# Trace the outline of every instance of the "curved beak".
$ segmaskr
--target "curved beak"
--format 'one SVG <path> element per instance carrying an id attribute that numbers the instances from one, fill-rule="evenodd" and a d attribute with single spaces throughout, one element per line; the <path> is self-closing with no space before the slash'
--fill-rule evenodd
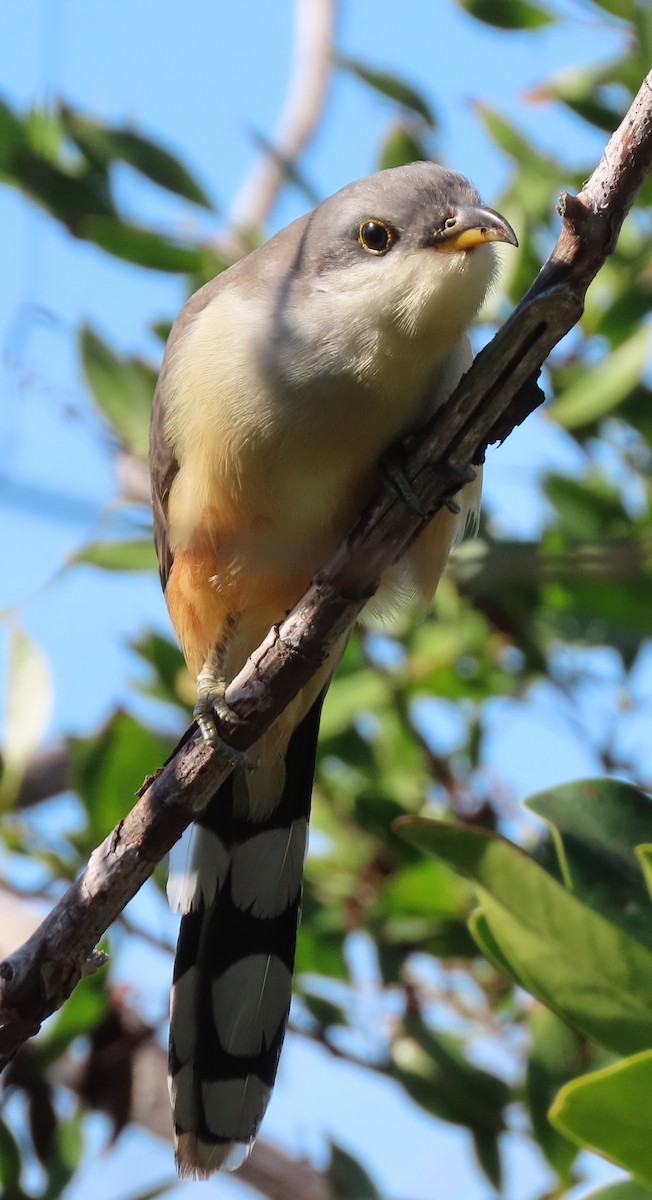
<path id="1" fill-rule="evenodd" d="M 481 205 L 467 205 L 459 208 L 446 222 L 444 228 L 432 242 L 450 250 L 467 250 L 486 242 L 502 242 L 518 247 L 518 241 L 515 233 L 508 221 L 497 211 Z"/>

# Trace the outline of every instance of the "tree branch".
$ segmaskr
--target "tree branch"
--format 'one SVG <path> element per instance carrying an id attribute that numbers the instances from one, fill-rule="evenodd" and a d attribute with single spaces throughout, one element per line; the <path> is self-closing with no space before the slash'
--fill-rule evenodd
<path id="1" fill-rule="evenodd" d="M 296 0 L 295 31 L 290 79 L 285 101 L 277 127 L 270 141 L 270 150 L 262 154 L 238 191 L 232 206 L 230 222 L 235 229 L 245 233 L 259 230 L 272 207 L 287 175 L 286 165 L 296 162 L 316 128 L 324 108 L 332 64 L 332 52 L 337 4 L 337 0 Z"/>
<path id="2" fill-rule="evenodd" d="M 581 316 L 585 291 L 615 244 L 621 225 L 652 163 L 652 72 L 605 150 L 600 163 L 578 196 L 561 196 L 562 231 L 556 246 L 531 289 L 492 342 L 481 352 L 451 398 L 405 451 L 405 468 L 423 509 L 433 515 L 459 488 L 474 463 L 481 462 L 488 444 L 505 438 L 543 399 L 536 382 L 544 358 Z M 155 778 L 145 782 L 138 802 L 92 855 L 85 873 L 75 882 L 29 941 L 0 965 L 0 1066 L 37 1030 L 43 1019 L 62 1004 L 82 975 L 99 965 L 93 947 L 231 769 L 219 754 L 194 736 L 194 726 Z M 381 574 L 404 553 L 426 523 L 385 484 L 296 608 L 270 633 L 228 689 L 227 700 L 238 720 L 223 733 L 234 746 L 246 750 L 262 735 L 327 655 L 342 633 L 350 628 L 374 590 Z"/>

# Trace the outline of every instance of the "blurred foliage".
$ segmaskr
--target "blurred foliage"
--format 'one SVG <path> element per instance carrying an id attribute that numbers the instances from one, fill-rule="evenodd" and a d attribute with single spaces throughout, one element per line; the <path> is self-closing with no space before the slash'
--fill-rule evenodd
<path id="1" fill-rule="evenodd" d="M 432 617 L 397 634 L 369 632 L 353 639 L 325 707 L 297 967 L 295 1031 L 321 1047 L 397 1083 L 423 1112 L 467 1129 L 486 1180 L 502 1192 L 501 1135 L 525 1123 L 551 1170 L 550 1196 L 563 1197 L 575 1184 L 578 1147 L 590 1146 L 632 1172 L 632 1179 L 594 1192 L 605 1200 L 640 1200 L 651 1193 L 652 932 L 649 919 L 652 830 L 648 761 L 631 748 L 646 703 L 639 684 L 652 631 L 652 523 L 649 512 L 652 418 L 649 364 L 652 239 L 648 183 L 612 257 L 589 292 L 583 324 L 555 351 L 546 367 L 547 422 L 561 432 L 576 467 L 540 481 L 547 514 L 538 541 L 512 540 L 485 516 L 478 541 L 463 548 L 440 588 Z M 214 213 L 212 201 L 178 158 L 132 129 L 107 125 L 64 104 L 22 113 L 0 104 L 0 179 L 44 208 L 73 235 L 141 268 L 185 274 L 189 292 L 228 264 L 228 255 L 198 235 L 175 238 L 125 218 L 116 199 L 113 170 L 120 162 L 184 201 Z M 123 1001 L 103 977 L 87 980 L 9 1074 L 0 1124 L 0 1183 L 11 1200 L 61 1197 L 84 1156 L 83 1112 L 60 1102 L 56 1073 L 72 1050 L 83 1065 L 75 1086 L 81 1106 L 105 1108 L 115 1137 L 130 1116 L 117 1097 L 127 1096 L 142 1031 L 129 1032 Z M 38 891 L 47 896 L 78 872 L 89 852 L 123 813 L 141 780 L 170 750 L 169 742 L 134 712 L 116 711 L 95 735 L 70 741 L 70 783 L 79 805 L 75 828 L 47 838 L 16 803 L 21 775 L 42 729 L 45 665 L 19 632 L 12 662 L 12 717 L 3 756 L 6 854 L 31 857 Z M 505 297 L 486 316 L 487 334 L 522 295 L 554 241 L 558 190 L 579 186 L 593 164 L 563 160 L 524 134 L 515 116 L 477 104 L 477 119 L 513 169 L 498 205 L 518 230 L 522 251 L 508 266 Z M 609 133 L 618 123 L 652 58 L 652 10 L 634 0 L 605 0 L 585 7 L 614 28 L 614 60 L 567 72 L 537 85 L 523 102 L 559 106 L 581 125 Z M 516 731 L 523 713 L 546 722 L 553 713 L 603 776 L 533 797 L 528 808 L 546 824 L 537 840 L 513 807 L 509 762 L 499 776 L 491 746 L 492 715 L 500 705 Z M 123 355 L 88 326 L 78 331 L 84 377 L 118 453 L 145 458 L 149 406 L 158 364 Z M 389 121 L 377 158 L 386 167 L 433 154 L 439 114 L 411 83 L 362 62 L 338 58 L 335 66 L 385 98 Z M 132 651 L 149 670 L 144 696 L 176 714 L 180 733 L 192 707 L 192 685 L 177 647 L 159 634 L 145 633 Z M 536 30 L 562 18 L 548 5 L 517 0 L 459 0 L 469 19 L 503 30 Z M 140 540 L 95 542 L 79 549 L 67 569 L 154 570 L 149 532 Z M 381 1197 L 377 1184 L 344 1148 L 333 1144 L 328 1183 L 333 1199 Z M 360 1015 L 360 985 L 351 946 L 362 935 L 376 965 L 373 1021 Z M 112 936 L 157 939 L 132 919 Z M 151 903 L 162 903 L 163 867 L 151 888 Z M 527 837 L 529 853 L 503 838 L 506 830 Z"/>

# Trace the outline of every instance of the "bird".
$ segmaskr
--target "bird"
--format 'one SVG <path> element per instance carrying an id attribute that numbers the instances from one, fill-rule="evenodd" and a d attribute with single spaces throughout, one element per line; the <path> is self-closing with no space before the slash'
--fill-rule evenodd
<path id="1" fill-rule="evenodd" d="M 424 423 L 450 395 L 472 359 L 468 330 L 497 275 L 496 243 L 519 244 L 506 218 L 484 204 L 465 176 L 426 160 L 377 172 L 348 184 L 207 283 L 186 302 L 170 332 L 153 402 L 150 447 L 154 534 L 165 600 L 188 667 L 198 683 L 195 714 L 202 737 L 220 746 L 215 715 L 228 721 L 225 690 L 270 628 L 292 608 L 346 533 L 377 486 L 379 461 L 392 443 Z M 257 766 L 231 751 L 233 770 L 196 822 L 168 884 L 169 901 L 182 915 L 172 984 L 169 1059 L 177 1168 L 182 1176 L 198 1178 L 241 1165 L 254 1142 L 272 1091 L 288 1019 L 320 712 L 325 693 L 348 639 L 343 636 L 316 673 L 252 750 Z M 457 494 L 458 505 L 438 511 L 403 557 L 382 579 L 374 607 L 383 613 L 408 596 L 430 601 L 452 547 L 479 510 L 480 475 Z"/>

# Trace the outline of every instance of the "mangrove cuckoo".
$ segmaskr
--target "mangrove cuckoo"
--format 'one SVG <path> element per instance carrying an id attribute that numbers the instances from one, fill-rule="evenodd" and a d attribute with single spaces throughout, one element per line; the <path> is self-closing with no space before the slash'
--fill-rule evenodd
<path id="1" fill-rule="evenodd" d="M 170 334 L 154 401 L 151 435 L 151 466 L 155 537 L 166 603 L 189 668 L 198 681 L 196 715 L 203 737 L 216 741 L 213 713 L 227 714 L 224 690 L 271 627 L 299 600 L 315 572 L 323 566 L 374 490 L 379 459 L 392 441 L 426 420 L 451 392 L 471 362 L 468 329 L 496 273 L 495 242 L 518 243 L 505 218 L 484 205 L 465 177 L 427 161 L 372 174 L 345 187 L 201 288 L 184 306 Z M 182 913 L 171 1007 L 170 1074 L 178 1166 L 182 1174 L 199 1177 L 240 1165 L 253 1142 L 270 1097 L 288 1017 L 319 717 L 323 695 L 344 648 L 343 641 L 253 750 L 258 766 L 240 762 L 193 827 L 182 871 L 171 872 L 170 899 Z M 403 596 L 431 599 L 451 548 L 479 507 L 480 478 L 459 492 L 459 512 L 441 509 L 381 585 L 375 607 L 393 606 Z"/>

